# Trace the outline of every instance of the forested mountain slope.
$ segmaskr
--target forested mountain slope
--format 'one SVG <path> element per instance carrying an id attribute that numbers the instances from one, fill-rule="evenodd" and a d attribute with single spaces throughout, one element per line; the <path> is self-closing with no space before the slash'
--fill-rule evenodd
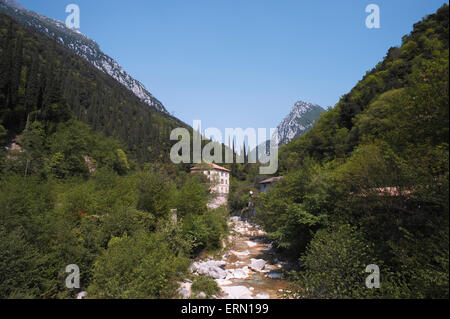
<path id="1" fill-rule="evenodd" d="M 206 250 L 218 251 L 227 232 L 226 209 L 207 210 L 211 185 L 204 176 L 189 174 L 186 165 L 174 165 L 169 158 L 170 132 L 173 127 L 187 127 L 184 123 L 141 102 L 131 91 L 72 52 L 51 39 L 17 23 L 7 16 L 0 14 L 0 178 L 0 298 L 74 298 L 82 291 L 91 298 L 179 298 L 178 282 L 190 274 L 188 268 L 192 259 Z M 78 265 L 80 273 L 80 287 L 76 288 L 66 285 L 67 265 Z M 173 208 L 177 211 L 178 223 L 172 222 Z M 134 157 L 144 165 L 135 165 Z"/>
<path id="2" fill-rule="evenodd" d="M 323 114 L 311 131 L 300 139 L 291 143 L 286 147 L 284 155 L 288 156 L 291 151 L 325 161 L 350 154 L 356 145 L 360 143 L 365 132 L 361 132 L 361 127 L 357 125 L 358 117 L 363 112 L 384 93 L 393 90 L 413 86 L 418 77 L 422 77 L 422 81 L 431 81 L 424 72 L 429 72 L 432 77 L 445 76 L 445 64 L 448 57 L 448 39 L 449 35 L 448 18 L 448 6 L 444 5 L 436 14 L 431 15 L 414 25 L 414 29 L 410 34 L 403 37 L 401 47 L 394 47 L 390 48 L 385 58 L 372 70 L 365 75 L 348 94 L 344 95 L 332 110 Z M 448 123 L 448 109 L 443 108 L 443 114 L 436 114 L 426 122 L 427 115 L 423 114 L 422 122 L 417 124 L 419 130 L 429 125 L 442 126 Z M 435 88 L 442 91 L 436 93 L 441 102 L 445 103 L 445 94 L 448 94 L 448 89 L 442 85 Z M 422 112 L 428 112 L 432 110 L 431 106 Z M 415 132 L 412 136 L 420 136 L 419 132 Z M 445 136 L 441 136 L 442 139 L 448 141 Z M 385 114 L 379 114 L 380 118 Z"/>
<path id="3" fill-rule="evenodd" d="M 5 13 L 23 25 L 34 29 L 52 38 L 55 38 L 57 42 L 72 50 L 100 70 L 111 76 L 130 90 L 145 103 L 158 110 L 167 113 L 163 104 L 159 101 L 146 89 L 144 85 L 132 77 L 126 72 L 122 68 L 116 61 L 101 51 L 99 46 L 94 40 L 90 39 L 77 30 L 68 28 L 65 24 L 60 21 L 46 17 L 30 10 L 26 10 L 18 1 L 12 1 L 0 0 L 0 12 Z"/>
<path id="4" fill-rule="evenodd" d="M 293 297 L 334 298 L 449 298 L 449 148 L 449 41 L 449 8 L 446 4 L 436 12 L 414 25 L 413 32 L 403 38 L 401 48 L 391 48 L 385 58 L 330 110 L 322 115 L 310 131 L 280 149 L 280 166 L 284 179 L 266 194 L 261 194 L 258 199 L 257 212 L 260 222 L 270 233 L 278 248 L 296 261 L 299 268 L 296 279 L 299 285 Z M 365 266 L 375 264 L 380 267 L 381 289 L 367 289 Z"/>
<path id="5" fill-rule="evenodd" d="M 4 14 L 0 14 L 0 123 L 8 132 L 9 139 L 22 132 L 28 119 L 46 122 L 56 122 L 66 119 L 73 113 L 77 119 L 90 125 L 94 130 L 115 138 L 122 142 L 139 162 L 154 160 L 169 160 L 168 156 L 162 156 L 169 153 L 171 143 L 169 139 L 171 130 L 176 127 L 188 127 L 184 123 L 173 117 L 148 106 L 124 86 L 108 75 L 98 70 L 85 60 L 52 39 L 33 30 L 23 26 Z"/>

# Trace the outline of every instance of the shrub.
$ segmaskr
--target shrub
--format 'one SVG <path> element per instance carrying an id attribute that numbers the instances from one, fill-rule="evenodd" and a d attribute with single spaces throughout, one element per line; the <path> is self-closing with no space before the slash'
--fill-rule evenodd
<path id="1" fill-rule="evenodd" d="M 191 287 L 193 293 L 198 296 L 202 291 L 206 296 L 206 298 L 210 298 L 214 295 L 216 295 L 220 294 L 221 290 L 214 279 L 210 277 L 202 275 L 195 277 Z"/>
<path id="2" fill-rule="evenodd" d="M 318 231 L 309 245 L 305 255 L 300 258 L 300 263 L 304 270 L 300 275 L 297 293 L 303 297 L 312 298 L 356 298 L 369 297 L 376 293 L 376 289 L 368 289 L 365 285 L 365 278 L 369 275 L 365 271 L 367 265 L 372 264 L 376 264 L 381 268 L 381 263 L 374 258 L 372 247 L 356 229 L 348 225 L 339 225 L 331 228 Z"/>
<path id="3" fill-rule="evenodd" d="M 206 211 L 207 207 L 206 205 L 210 196 L 209 191 L 209 183 L 206 181 L 204 176 L 194 175 L 196 176 L 189 176 L 179 191 L 176 205 L 180 216 L 191 214 L 201 214 Z"/>
<path id="4" fill-rule="evenodd" d="M 111 239 L 106 250 L 97 259 L 94 266 L 94 277 L 93 282 L 88 289 L 89 296 L 104 298 L 171 298 L 176 296 L 178 285 L 176 281 L 179 277 L 179 273 L 187 270 L 188 262 L 186 258 L 175 255 L 170 249 L 166 239 L 159 233 L 151 233 L 140 232 L 134 236 L 115 237 Z"/>
<path id="5" fill-rule="evenodd" d="M 186 238 L 192 242 L 192 252 L 194 255 L 198 253 L 203 249 L 214 250 L 221 248 L 221 239 L 227 229 L 227 222 L 225 214 L 222 210 L 218 209 L 219 210 L 209 210 L 200 215 L 190 214 L 185 217 L 183 221 L 183 231 L 185 234 Z"/>
<path id="6" fill-rule="evenodd" d="M 141 174 L 137 185 L 139 196 L 137 206 L 138 209 L 146 211 L 152 214 L 157 218 L 167 218 L 171 209 L 172 197 L 174 196 L 175 188 L 172 182 L 165 173 L 160 171 L 158 172 L 145 172 Z"/>

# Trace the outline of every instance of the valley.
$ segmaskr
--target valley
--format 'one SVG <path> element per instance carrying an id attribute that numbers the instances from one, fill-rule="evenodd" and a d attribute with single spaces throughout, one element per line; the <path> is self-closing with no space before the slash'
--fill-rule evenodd
<path id="1" fill-rule="evenodd" d="M 271 243 L 267 239 L 266 234 L 261 228 L 244 220 L 239 217 L 235 216 L 230 218 L 228 223 L 232 233 L 228 237 L 228 243 L 226 252 L 218 259 L 211 258 L 204 260 L 195 261 L 190 268 L 194 273 L 209 276 L 215 279 L 222 292 L 220 296 L 216 296 L 216 298 L 230 299 L 278 299 L 283 298 L 285 290 L 288 290 L 289 284 L 287 281 L 281 279 L 284 263 L 275 258 Z M 190 283 L 184 283 L 180 286 L 185 297 L 191 297 L 190 287 Z"/>
<path id="2" fill-rule="evenodd" d="M 449 299 L 449 4 L 416 1 L 414 16 L 390 17 L 398 46 L 391 46 L 383 36 L 368 38 L 389 29 L 368 30 L 349 6 L 346 36 L 336 37 L 315 14 L 332 11 L 311 10 L 303 20 L 281 5 L 279 15 L 268 9 L 257 12 L 271 18 L 259 21 L 253 7 L 234 2 L 252 18 L 231 20 L 236 10 L 218 10 L 211 4 L 188 3 L 177 12 L 161 1 L 162 14 L 135 8 L 154 8 L 149 0 L 135 6 L 116 1 L 118 8 L 133 10 L 128 16 L 120 15 L 121 27 L 132 27 L 134 39 L 124 32 L 130 46 L 119 43 L 117 49 L 129 65 L 141 67 L 142 59 L 153 59 L 141 73 L 164 86 L 162 93 L 184 112 L 184 117 L 197 116 L 228 127 L 238 120 L 247 125 L 254 119 L 271 126 L 284 116 L 270 142 L 257 138 L 263 150 L 278 145 L 270 156 L 250 147 L 249 138 L 257 129 L 246 128 L 247 138 L 228 137 L 223 145 L 220 130 L 212 127 L 203 134 L 167 112 L 166 107 L 114 60 L 100 50 L 98 43 L 61 22 L 26 9 L 16 0 L 0 0 L 0 299 L 430 299 Z M 340 81 L 346 88 L 328 109 L 298 99 L 327 101 L 321 96 L 342 89 Z M 253 24 L 253 18 L 265 25 L 274 18 L 280 19 L 277 28 L 269 28 L 280 47 L 267 42 L 267 32 Z M 311 24 L 306 42 L 292 43 L 304 20 Z M 358 35 L 372 44 L 378 48 L 372 51 L 354 39 Z M 185 309 L 212 315 L 214 307 Z M 135 19 L 142 12 L 154 14 L 153 19 Z M 385 2 L 386 7 L 398 12 L 398 2 Z M 117 40 L 109 29 L 107 38 L 100 36 L 99 41 Z M 217 34 L 222 35 L 223 47 L 217 48 Z M 300 9 L 304 2 L 294 1 L 288 4 Z M 200 14 L 202 19 L 194 19 L 184 13 Z M 359 59 L 346 61 L 349 52 Z M 340 72 L 322 66 L 328 62 Z M 296 101 L 288 114 L 284 108 Z M 318 50 L 322 44 L 334 50 Z M 94 9 L 88 13 L 97 22 Z M 144 41 L 151 32 L 153 41 Z M 147 27 L 158 20 L 158 27 Z"/>

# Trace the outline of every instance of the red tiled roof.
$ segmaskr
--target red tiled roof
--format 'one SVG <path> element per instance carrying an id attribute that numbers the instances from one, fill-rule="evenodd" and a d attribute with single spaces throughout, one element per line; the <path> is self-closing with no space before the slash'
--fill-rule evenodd
<path id="1" fill-rule="evenodd" d="M 382 187 L 369 189 L 369 191 L 364 191 L 358 195 L 364 197 L 365 197 L 372 193 L 376 194 L 380 196 L 387 195 L 395 197 L 411 195 L 413 192 L 412 190 L 408 190 L 408 189 L 401 190 L 397 187 L 393 186 L 395 187 Z M 355 193 L 351 192 L 350 195 L 355 195 Z"/>
<path id="2" fill-rule="evenodd" d="M 215 169 L 224 171 L 229 172 L 231 171 L 227 169 L 216 164 L 212 163 L 210 164 L 205 164 L 205 166 L 198 166 L 191 168 L 191 171 L 198 170 L 205 170 L 206 167 L 209 167 L 209 169 Z"/>
<path id="3" fill-rule="evenodd" d="M 283 180 L 283 176 L 278 176 L 280 177 L 274 177 L 266 179 L 258 183 L 261 184 L 266 184 L 276 182 L 281 180 L 282 178 Z"/>

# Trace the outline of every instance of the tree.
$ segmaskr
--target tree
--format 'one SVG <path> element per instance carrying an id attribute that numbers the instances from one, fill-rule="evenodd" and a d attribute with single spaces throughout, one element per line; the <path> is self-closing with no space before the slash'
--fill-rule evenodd
<path id="1" fill-rule="evenodd" d="M 367 265 L 375 264 L 382 268 L 381 263 L 374 258 L 372 247 L 356 229 L 348 225 L 336 225 L 329 229 L 324 229 L 317 232 L 309 245 L 305 255 L 300 260 L 300 264 L 305 270 L 301 272 L 298 284 L 297 296 L 305 298 L 365 298 L 373 296 L 377 296 L 376 289 L 368 289 L 365 285 L 365 279 L 368 275 L 365 271 Z"/>
<path id="2" fill-rule="evenodd" d="M 108 298 L 174 298 L 177 294 L 176 290 L 178 286 L 176 282 L 180 271 L 186 271 L 188 263 L 185 258 L 175 256 L 168 246 L 167 240 L 159 233 L 147 234 L 141 232 L 132 237 L 126 235 L 120 238 L 116 237 L 111 239 L 106 250 L 97 259 L 94 266 L 94 277 L 92 285 L 88 289 L 89 295 L 93 297 Z"/>
<path id="3" fill-rule="evenodd" d="M 181 188 L 178 193 L 176 205 L 178 211 L 181 216 L 189 214 L 200 214 L 206 211 L 206 205 L 210 195 L 209 192 L 209 183 L 204 176 L 197 175 L 195 176 L 189 176 L 186 181 Z"/>
<path id="4" fill-rule="evenodd" d="M 173 183 L 164 172 L 160 171 L 147 172 L 142 173 L 139 177 L 139 180 L 137 186 L 139 194 L 137 206 L 138 209 L 143 210 L 152 214 L 157 218 L 168 218 L 170 211 L 172 208 L 172 199 L 175 194 L 175 188 Z"/>

